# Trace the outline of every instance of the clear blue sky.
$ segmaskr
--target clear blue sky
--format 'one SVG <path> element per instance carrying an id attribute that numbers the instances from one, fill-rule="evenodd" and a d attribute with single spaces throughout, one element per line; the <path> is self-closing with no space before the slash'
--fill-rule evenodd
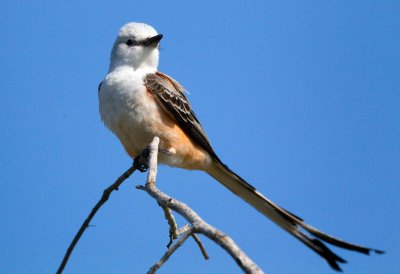
<path id="1" fill-rule="evenodd" d="M 97 86 L 107 72 L 111 47 L 120 26 L 129 21 L 147 22 L 163 34 L 160 69 L 180 81 L 190 92 L 190 101 L 207 132 L 216 151 L 228 165 L 267 196 L 320 229 L 349 241 L 386 250 L 387 255 L 370 257 L 332 248 L 350 262 L 344 266 L 345 272 L 357 274 L 398 273 L 398 260 L 400 255 L 399 218 L 400 170 L 400 5 L 398 1 L 249 1 L 141 1 L 2 1 L 0 5 L 1 50 L 0 75 L 0 179 L 1 183 L 0 200 L 0 273 L 54 273 L 72 237 L 104 189 L 131 164 L 118 141 L 101 123 L 98 113 Z M 159 171 L 158 185 L 164 191 L 189 204 L 207 221 L 229 234 L 266 273 L 280 274 L 299 273 L 334 273 L 322 259 L 204 174 L 163 167 Z M 99 213 L 73 253 L 65 273 L 144 273 L 164 252 L 168 237 L 168 227 L 158 206 L 145 193 L 135 190 L 135 185 L 144 183 L 145 175 L 134 175 L 109 201 Z M 211 258 L 205 262 L 193 241 L 188 241 L 162 269 L 159 273 L 241 273 L 232 259 L 216 245 L 202 238 Z"/>

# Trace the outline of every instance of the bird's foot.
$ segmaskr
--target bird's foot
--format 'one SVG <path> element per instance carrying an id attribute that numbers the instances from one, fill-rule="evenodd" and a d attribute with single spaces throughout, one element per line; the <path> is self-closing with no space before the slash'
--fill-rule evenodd
<path id="1" fill-rule="evenodd" d="M 147 148 L 145 148 L 141 154 L 134 159 L 133 165 L 142 173 L 147 171 L 149 166 L 148 162 L 149 160 L 149 156 L 150 150 Z"/>

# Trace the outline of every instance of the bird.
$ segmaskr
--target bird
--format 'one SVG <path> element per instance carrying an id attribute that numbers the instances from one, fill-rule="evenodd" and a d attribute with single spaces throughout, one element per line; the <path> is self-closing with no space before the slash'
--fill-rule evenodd
<path id="1" fill-rule="evenodd" d="M 108 73 L 99 86 L 98 91 L 100 116 L 106 127 L 118 137 L 128 155 L 133 159 L 139 156 L 156 135 L 160 140 L 158 161 L 162 164 L 189 170 L 198 170 L 206 172 L 231 191 L 326 260 L 329 265 L 336 271 L 343 271 L 338 264 L 347 262 L 327 247 L 326 243 L 342 248 L 366 254 L 373 252 L 381 255 L 383 251 L 350 243 L 331 236 L 309 225 L 301 218 L 276 204 L 259 192 L 250 184 L 224 164 L 214 151 L 208 138 L 199 120 L 193 111 L 187 97 L 187 92 L 181 84 L 168 75 L 158 71 L 159 55 L 159 45 L 163 35 L 158 33 L 152 26 L 144 23 L 130 22 L 121 27 L 112 48 Z"/>

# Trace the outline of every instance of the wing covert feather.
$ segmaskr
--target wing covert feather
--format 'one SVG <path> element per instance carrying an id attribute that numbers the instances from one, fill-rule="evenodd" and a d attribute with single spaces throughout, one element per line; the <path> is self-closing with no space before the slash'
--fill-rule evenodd
<path id="1" fill-rule="evenodd" d="M 146 87 L 155 97 L 161 106 L 178 124 L 191 139 L 198 145 L 205 150 L 216 160 L 220 162 L 218 157 L 213 150 L 204 130 L 192 109 L 185 95 L 184 96 L 185 89 L 176 81 L 170 77 L 160 72 L 147 74 L 144 80 L 144 83 Z"/>

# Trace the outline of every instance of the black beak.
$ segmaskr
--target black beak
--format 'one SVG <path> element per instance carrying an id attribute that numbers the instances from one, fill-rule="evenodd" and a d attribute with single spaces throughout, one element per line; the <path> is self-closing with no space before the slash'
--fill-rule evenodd
<path id="1" fill-rule="evenodd" d="M 148 46 L 157 46 L 162 38 L 163 38 L 163 35 L 161 34 L 159 34 L 157 35 L 147 39 L 143 42 L 143 46 L 147 47 Z"/>

